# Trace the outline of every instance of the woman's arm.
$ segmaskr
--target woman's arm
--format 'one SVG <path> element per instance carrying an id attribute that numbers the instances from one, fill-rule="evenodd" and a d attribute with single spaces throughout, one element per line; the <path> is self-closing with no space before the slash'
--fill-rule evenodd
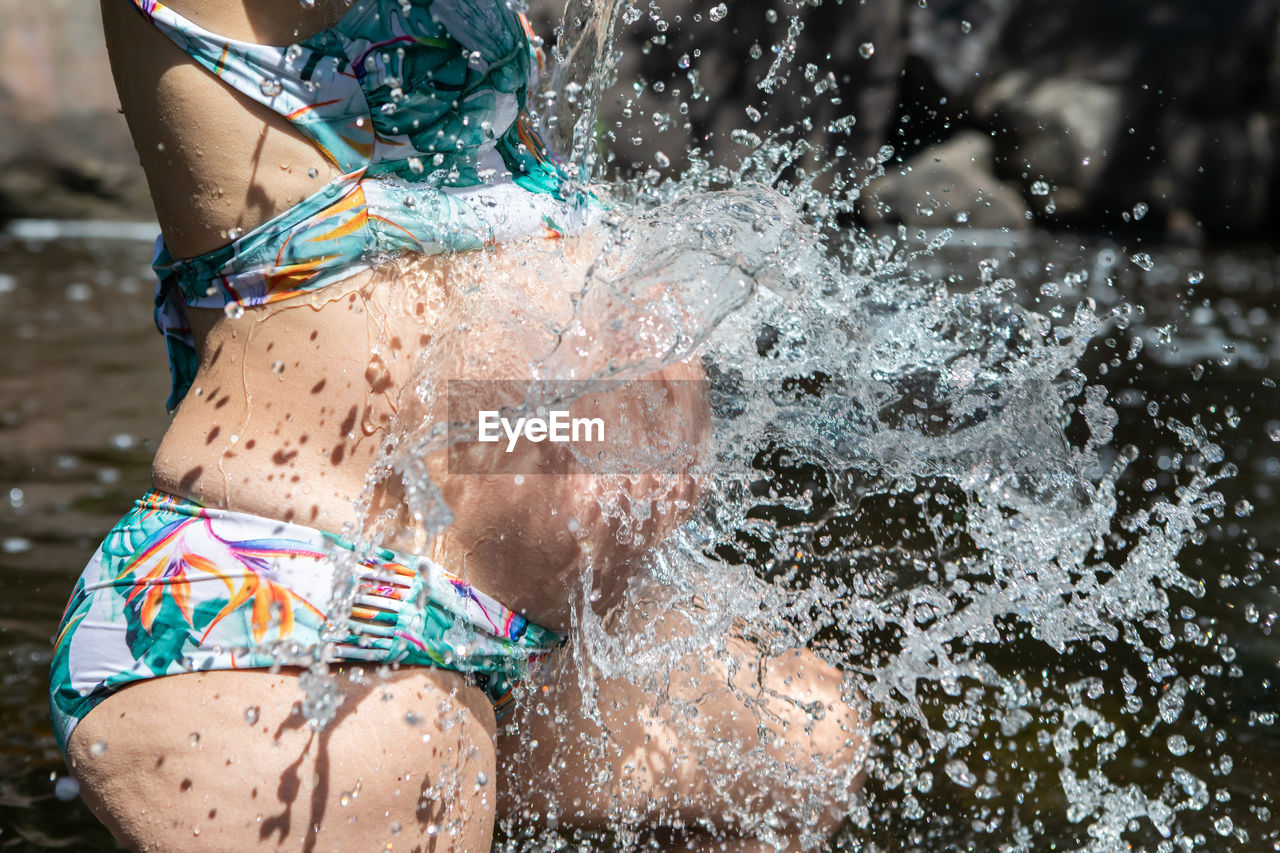
<path id="1" fill-rule="evenodd" d="M 239 94 L 196 63 L 139 13 L 130 0 L 101 0 L 106 42 L 117 89 L 152 196 L 165 240 L 175 258 L 192 257 L 228 244 L 231 229 L 249 230 L 321 188 L 336 173 L 322 155 L 283 118 Z M 173 4 L 176 10 L 204 28 L 226 37 L 270 44 L 288 45 L 334 22 L 345 6 L 338 2 L 319 2 L 308 10 L 295 0 L 190 0 Z"/>

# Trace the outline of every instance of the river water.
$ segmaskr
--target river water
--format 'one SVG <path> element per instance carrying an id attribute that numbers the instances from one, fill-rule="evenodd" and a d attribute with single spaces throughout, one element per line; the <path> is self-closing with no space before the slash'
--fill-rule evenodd
<path id="1" fill-rule="evenodd" d="M 951 679 L 919 669 L 887 619 L 879 632 L 859 631 L 846 611 L 810 638 L 863 677 L 858 687 L 877 700 L 872 772 L 859 814 L 844 836 L 843 849 L 888 850 L 1017 849 L 1241 850 L 1280 849 L 1274 817 L 1280 735 L 1276 727 L 1277 557 L 1280 553 L 1280 394 L 1275 320 L 1280 310 L 1280 257 L 1265 248 L 1210 252 L 1148 249 L 1152 260 L 1132 261 L 1133 249 L 1096 239 L 957 232 L 945 246 L 911 257 L 910 235 L 902 252 L 908 279 L 946 280 L 960 293 L 997 269 L 1013 282 L 1004 299 L 1048 316 L 1091 297 L 1107 321 L 1068 368 L 1105 390 L 1114 436 L 1100 445 L 1101 462 L 1132 454 L 1135 460 L 1119 474 L 1107 549 L 1127 556 L 1144 541 L 1138 509 L 1165 495 L 1167 512 L 1187 490 L 1187 447 L 1153 418 L 1203 425 L 1205 438 L 1186 441 L 1215 444 L 1236 472 L 1204 490 L 1219 493 L 1179 546 L 1151 556 L 1144 566 L 1177 565 L 1185 580 L 1154 581 L 1167 599 L 1115 618 L 1120 632 L 1054 636 L 1054 613 L 1023 601 L 995 613 L 988 636 L 965 633 L 942 646 L 956 668 Z M 167 388 L 161 344 L 150 323 L 150 226 L 18 223 L 0 237 L 0 584 L 0 849 L 107 849 L 112 842 L 68 791 L 47 716 L 46 689 L 51 640 L 70 586 L 101 536 L 148 483 L 148 461 L 167 420 L 162 405 Z M 857 511 L 816 532 L 810 521 L 839 503 L 820 470 L 770 462 L 777 494 L 804 485 L 808 503 L 774 501 L 776 531 L 802 531 L 811 551 L 802 572 L 891 614 L 894 600 L 947 602 L 982 600 L 972 571 L 970 598 L 957 597 L 956 578 L 909 572 L 907 556 L 976 551 L 927 518 L 964 498 L 965 486 L 936 481 L 863 489 Z M 1097 413 L 1063 419 L 1068 445 L 1085 446 Z M 1076 573 L 1054 581 L 1063 601 L 1090 591 Z M 920 679 L 913 690 L 877 692 L 890 675 Z M 882 578 L 864 585 L 871 545 L 880 549 Z M 1148 595 L 1146 574 L 1131 594 Z M 1089 391 L 1071 398 L 1085 410 Z M 759 572 L 777 570 L 762 558 Z"/>

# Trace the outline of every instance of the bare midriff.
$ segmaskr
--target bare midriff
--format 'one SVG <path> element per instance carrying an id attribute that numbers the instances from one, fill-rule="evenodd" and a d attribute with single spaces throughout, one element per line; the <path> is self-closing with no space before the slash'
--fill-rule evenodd
<path id="1" fill-rule="evenodd" d="M 425 312 L 390 329 L 396 319 L 380 302 L 386 282 L 376 273 L 365 273 L 316 294 L 246 311 L 236 319 L 211 310 L 191 311 L 200 367 L 192 387 L 177 411 L 152 463 L 155 487 L 203 503 L 352 534 L 354 506 L 399 407 L 399 396 L 430 333 Z M 426 543 L 407 540 L 394 545 L 420 552 Z M 448 269 L 448 261 L 421 260 Z"/>

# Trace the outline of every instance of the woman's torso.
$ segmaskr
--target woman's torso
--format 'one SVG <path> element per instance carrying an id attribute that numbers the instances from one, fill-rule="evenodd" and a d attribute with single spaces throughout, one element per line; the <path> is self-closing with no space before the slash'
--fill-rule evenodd
<path id="1" fill-rule="evenodd" d="M 153 472 L 156 487 L 206 503 L 340 530 L 352 519 L 351 498 L 359 493 L 378 440 L 374 426 L 386 422 L 389 388 L 384 374 L 366 376 L 371 359 L 368 323 L 359 295 L 372 276 L 365 272 L 320 295 L 324 300 L 291 300 L 250 310 L 237 318 L 213 309 L 189 309 L 200 365 L 196 382 L 177 411 L 155 457 Z M 283 117 L 244 98 L 198 65 L 144 19 L 127 0 L 103 0 L 103 17 L 119 92 L 152 193 L 166 245 L 175 258 L 194 257 L 226 245 L 233 234 L 246 231 L 303 201 L 340 172 Z M 347 9 L 343 0 L 318 0 L 311 8 L 292 0 L 187 0 L 174 8 L 193 22 L 231 38 L 288 46 L 336 22 Z"/>
<path id="2" fill-rule="evenodd" d="M 410 391 L 421 354 L 447 336 L 458 338 L 459 315 L 450 307 L 457 278 L 475 274 L 474 253 L 413 255 L 391 267 L 375 267 L 311 294 L 241 311 L 188 309 L 199 368 L 158 449 L 152 470 L 155 487 L 209 505 L 350 533 L 362 494 L 380 515 L 406 521 L 391 537 L 383 525 L 379 544 L 424 553 L 547 628 L 567 625 L 566 585 L 579 564 L 582 542 L 590 540 L 597 563 L 627 563 L 638 551 L 633 545 L 609 555 L 610 521 L 601 517 L 590 490 L 564 478 L 514 493 L 507 478 L 454 479 L 444 490 L 461 508 L 445 536 L 426 537 L 414 523 L 395 477 L 371 493 L 365 489 L 369 472 Z M 127 0 L 103 0 L 104 23 L 117 86 L 152 191 L 167 249 L 176 260 L 206 253 L 296 205 L 342 173 L 284 118 L 227 87 L 148 23 Z M 332 25 L 349 11 L 345 0 L 319 0 L 309 7 L 292 0 L 185 0 L 174 9 L 193 23 L 228 38 L 286 47 Z M 498 266 L 514 304 L 564 297 L 543 264 L 516 262 Z M 486 360 L 495 358 L 490 343 L 472 339 L 468 344 Z M 669 528 L 671 519 L 653 519 L 653 535 Z M 697 373 L 677 366 L 681 378 Z"/>

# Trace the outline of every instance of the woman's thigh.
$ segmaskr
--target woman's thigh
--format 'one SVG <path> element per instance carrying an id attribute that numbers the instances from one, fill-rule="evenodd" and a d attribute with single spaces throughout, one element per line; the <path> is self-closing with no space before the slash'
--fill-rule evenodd
<path id="1" fill-rule="evenodd" d="M 700 648 L 689 648 L 678 661 L 640 679 L 587 677 L 585 684 L 594 695 L 583 705 L 582 672 L 571 648 L 560 652 L 540 675 L 534 694 L 499 731 L 498 747 L 503 776 L 499 792 L 499 818 L 518 822 L 553 813 L 561 824 L 594 827 L 638 825 L 713 830 L 752 836 L 771 827 L 785 835 L 830 834 L 845 814 L 860 785 L 865 745 L 865 721 L 846 699 L 841 673 L 803 648 L 768 656 L 746 638 L 734 637 Z M 623 628 L 638 631 L 649 625 L 659 643 L 694 636 L 688 618 L 669 610 L 640 605 L 623 620 Z"/>
<path id="2" fill-rule="evenodd" d="M 315 730 L 303 714 L 298 671 L 242 670 L 184 674 L 136 682 L 109 697 L 77 726 L 69 743 L 68 758 L 88 807 L 131 849 L 276 849 L 330 851 L 409 849 L 484 853 L 490 849 L 495 798 L 493 712 L 483 694 L 455 673 L 425 668 L 403 668 L 380 677 L 372 667 L 346 666 L 335 675 L 342 701 L 332 722 Z"/>

